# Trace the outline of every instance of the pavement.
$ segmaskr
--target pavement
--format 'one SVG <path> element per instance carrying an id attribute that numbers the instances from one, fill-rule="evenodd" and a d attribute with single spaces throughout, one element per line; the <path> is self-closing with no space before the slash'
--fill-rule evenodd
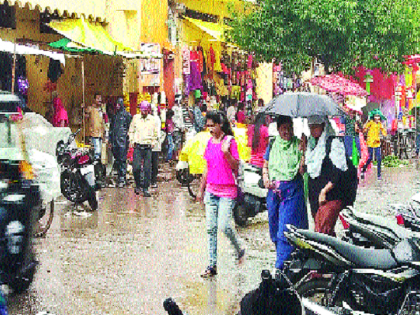
<path id="1" fill-rule="evenodd" d="M 61 198 L 57 203 L 57 209 L 52 226 L 45 238 L 35 239 L 35 246 L 40 264 L 34 282 L 27 293 L 9 297 L 9 314 L 35 315 L 44 310 L 56 315 L 149 314 L 157 315 L 166 314 L 161 304 L 168 297 L 172 297 L 184 311 L 191 315 L 198 314 L 220 315 L 237 313 L 240 300 L 247 292 L 259 285 L 261 269 L 273 270 L 275 261 L 275 249 L 269 238 L 267 212 L 253 218 L 248 227 L 237 230 L 247 249 L 245 262 L 239 266 L 234 257 L 234 250 L 224 235 L 219 234 L 219 251 L 218 276 L 211 280 L 199 278 L 207 264 L 207 241 L 204 206 L 193 202 L 186 189 L 166 174 L 156 190 L 152 190 L 152 199 L 134 195 L 133 189 L 106 188 L 99 192 L 99 210 L 95 212 L 73 211 L 72 205 Z M 376 168 L 372 169 L 365 181 L 360 184 L 356 206 L 359 211 L 393 217 L 387 208 L 390 203 L 406 203 L 412 195 L 420 190 L 419 172 L 414 164 L 408 167 L 393 169 L 384 169 L 382 182 L 376 181 Z"/>

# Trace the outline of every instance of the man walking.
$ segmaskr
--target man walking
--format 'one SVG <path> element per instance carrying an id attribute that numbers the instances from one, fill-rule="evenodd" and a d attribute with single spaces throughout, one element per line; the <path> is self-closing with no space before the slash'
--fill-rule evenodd
<path id="1" fill-rule="evenodd" d="M 161 151 L 161 138 L 162 134 L 161 127 L 162 126 L 160 117 L 159 116 L 158 110 L 157 106 L 153 106 L 153 110 L 152 108 L 153 113 L 151 113 L 155 123 L 155 126 L 157 130 L 157 137 L 152 150 L 152 166 L 151 187 L 153 188 L 157 188 L 157 182 L 159 154 Z"/>
<path id="2" fill-rule="evenodd" d="M 152 149 L 155 144 L 158 133 L 154 118 L 149 114 L 152 106 L 146 101 L 142 101 L 140 105 L 141 113 L 134 116 L 129 129 L 129 138 L 130 146 L 134 147 L 133 164 L 133 173 L 136 184 L 135 192 L 138 196 L 140 193 L 141 181 L 141 177 L 143 177 L 143 191 L 144 197 L 151 197 L 151 196 L 148 190 L 151 179 L 152 157 Z M 141 165 L 143 160 L 143 168 Z"/>
<path id="3" fill-rule="evenodd" d="M 115 113 L 111 121 L 110 132 L 110 143 L 113 155 L 114 155 L 115 163 L 114 165 L 117 170 L 118 174 L 118 187 L 121 188 L 125 186 L 126 182 L 126 178 L 127 164 L 126 166 L 128 147 L 128 132 L 132 118 L 130 114 L 125 110 L 123 102 L 123 98 L 118 98 L 115 109 Z"/>
<path id="4" fill-rule="evenodd" d="M 94 152 L 95 160 L 100 160 L 102 151 L 102 143 L 105 133 L 105 125 L 102 110 L 101 111 L 102 98 L 100 93 L 95 93 L 94 100 L 93 104 L 86 109 L 85 113 L 87 120 L 88 131 L 88 135 L 94 148 Z"/>

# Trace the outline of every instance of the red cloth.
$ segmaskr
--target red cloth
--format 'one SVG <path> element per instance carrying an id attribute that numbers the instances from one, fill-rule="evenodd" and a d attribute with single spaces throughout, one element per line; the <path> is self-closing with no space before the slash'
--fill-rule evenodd
<path id="1" fill-rule="evenodd" d="M 335 231 L 334 231 L 337 219 L 339 214 L 343 208 L 341 200 L 336 200 L 332 201 L 329 201 L 325 204 L 319 207 L 319 208 L 315 215 L 313 213 L 315 224 L 315 232 L 326 234 L 333 236 L 335 236 Z"/>
<path id="2" fill-rule="evenodd" d="M 237 114 L 237 122 L 243 124 L 245 123 L 246 117 L 245 112 L 243 111 L 238 111 Z"/>
<path id="3" fill-rule="evenodd" d="M 61 121 L 64 121 L 64 127 L 68 127 L 68 116 L 67 112 L 64 107 L 61 99 L 57 97 L 53 100 L 54 111 L 53 120 L 53 126 L 56 127 L 60 127 L 61 123 Z"/>
<path id="4" fill-rule="evenodd" d="M 392 99 L 395 93 L 395 88 L 398 80 L 398 76 L 394 74 L 388 75 L 382 73 L 380 69 L 373 69 L 372 72 L 373 80 L 370 84 L 371 95 L 370 99 L 371 101 L 388 99 Z M 366 88 L 365 76 L 368 70 L 367 68 L 361 66 L 356 69 L 354 79 L 364 88 Z"/>
<path id="5" fill-rule="evenodd" d="M 364 136 L 362 132 L 359 132 L 359 136 L 361 153 L 361 157 L 359 161 L 359 169 L 361 169 L 366 163 L 369 157 L 368 149 L 367 144 L 364 138 Z"/>
<path id="6" fill-rule="evenodd" d="M 198 52 L 198 61 L 199 71 L 202 72 L 204 71 L 204 60 L 203 53 L 200 49 Z"/>
<path id="7" fill-rule="evenodd" d="M 131 162 L 133 162 L 133 160 L 134 148 L 129 148 L 127 155 L 127 159 Z"/>
<path id="8" fill-rule="evenodd" d="M 198 62 L 199 60 L 199 55 L 197 51 L 195 50 L 191 50 L 190 53 L 190 61 L 194 61 Z"/>
<path id="9" fill-rule="evenodd" d="M 215 65 L 214 64 L 216 61 L 215 57 L 215 53 L 212 46 L 210 46 L 209 52 L 210 56 L 209 57 L 211 58 L 209 58 L 211 65 Z"/>
<path id="10" fill-rule="evenodd" d="M 248 145 L 251 149 L 251 155 L 250 164 L 257 166 L 262 168 L 264 164 L 264 155 L 266 151 L 269 141 L 269 136 L 268 127 L 263 125 L 260 128 L 259 143 L 258 147 L 254 150 L 252 145 L 254 137 L 255 127 L 255 125 L 250 125 L 249 124 L 247 133 L 248 135 Z"/>

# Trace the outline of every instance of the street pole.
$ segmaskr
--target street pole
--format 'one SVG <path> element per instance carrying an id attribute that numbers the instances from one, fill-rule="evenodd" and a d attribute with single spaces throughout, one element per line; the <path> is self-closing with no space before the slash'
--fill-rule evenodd
<path id="1" fill-rule="evenodd" d="M 15 80 L 16 64 L 16 55 L 17 45 L 15 40 L 14 47 L 13 61 L 12 70 L 12 82 L 11 93 L 14 94 L 15 84 Z"/>
<path id="2" fill-rule="evenodd" d="M 85 73 L 84 62 L 84 58 L 83 56 L 82 63 L 82 90 L 83 108 L 83 132 L 84 130 L 83 139 L 83 143 L 86 144 L 86 132 L 85 113 L 85 109 L 86 105 L 85 100 Z"/>

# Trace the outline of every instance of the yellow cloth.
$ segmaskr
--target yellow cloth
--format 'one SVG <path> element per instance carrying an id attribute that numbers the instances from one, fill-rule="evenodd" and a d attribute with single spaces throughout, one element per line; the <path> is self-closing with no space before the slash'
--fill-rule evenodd
<path id="1" fill-rule="evenodd" d="M 153 116 L 149 115 L 144 119 L 141 114 L 138 114 L 133 117 L 129 130 L 129 140 L 131 145 L 138 144 L 143 144 L 150 145 L 155 144 L 158 137 L 158 130 Z"/>
<path id="2" fill-rule="evenodd" d="M 220 54 L 218 50 L 216 49 L 214 49 L 215 54 L 215 58 L 214 71 L 218 72 L 222 72 L 222 69 L 220 59 Z"/>
<path id="3" fill-rule="evenodd" d="M 373 148 L 381 147 L 380 146 L 380 132 L 382 132 L 383 136 L 387 136 L 387 133 L 381 122 L 377 123 L 372 120 L 366 124 L 364 130 L 367 130 L 368 134 L 367 135 L 367 146 Z"/>
<path id="4" fill-rule="evenodd" d="M 208 131 L 204 131 L 199 133 L 187 142 L 181 152 L 180 157 L 179 156 L 180 161 L 184 161 L 188 162 L 189 166 L 189 170 L 190 174 L 202 174 L 204 171 L 206 163 L 203 157 L 208 142 L 211 137 L 210 133 Z M 247 137 L 246 129 L 242 129 L 234 128 L 233 130 L 238 147 L 238 151 L 240 159 L 244 161 L 249 161 L 251 154 L 251 148 L 247 147 L 248 140 Z"/>
<path id="5" fill-rule="evenodd" d="M 413 81 L 412 70 L 410 67 L 406 66 L 405 69 L 405 74 L 404 72 L 406 87 L 407 89 L 412 86 Z"/>
<path id="6" fill-rule="evenodd" d="M 123 51 L 132 51 L 132 49 L 123 45 L 121 42 L 115 41 L 102 25 L 90 22 L 82 17 L 81 19 L 75 19 L 53 20 L 48 25 L 60 34 L 76 43 L 84 46 L 102 51 L 102 52 L 112 54 L 116 51 L 120 52 Z"/>

